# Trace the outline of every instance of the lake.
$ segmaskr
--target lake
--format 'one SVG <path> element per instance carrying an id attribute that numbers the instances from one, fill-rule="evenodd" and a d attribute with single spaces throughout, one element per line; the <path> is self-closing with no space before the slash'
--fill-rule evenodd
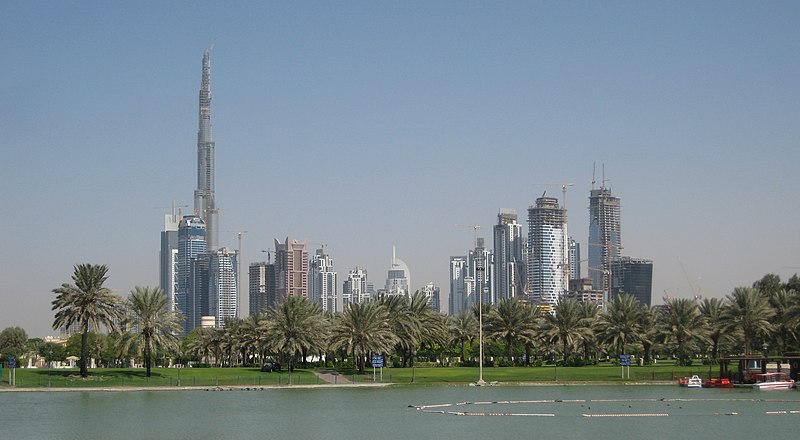
<path id="1" fill-rule="evenodd" d="M 630 439 L 743 438 L 793 438 L 800 423 L 800 393 L 796 391 L 760 391 L 745 389 L 688 389 L 675 386 L 625 385 L 613 386 L 576 385 L 572 386 L 505 386 L 485 387 L 449 386 L 374 388 L 283 388 L 243 391 L 11 392 L 0 392 L 0 438 L 11 439 L 47 438 L 62 439 L 163 439 L 275 438 L 371 440 L 378 439 L 559 438 Z M 421 405 L 446 405 L 416 409 Z"/>

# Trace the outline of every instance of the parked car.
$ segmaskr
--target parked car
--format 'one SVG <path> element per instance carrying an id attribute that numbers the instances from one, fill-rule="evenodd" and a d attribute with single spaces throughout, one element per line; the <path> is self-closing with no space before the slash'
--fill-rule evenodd
<path id="1" fill-rule="evenodd" d="M 263 372 L 278 372 L 282 369 L 281 368 L 280 364 L 276 362 L 269 362 L 262 364 L 260 371 Z"/>

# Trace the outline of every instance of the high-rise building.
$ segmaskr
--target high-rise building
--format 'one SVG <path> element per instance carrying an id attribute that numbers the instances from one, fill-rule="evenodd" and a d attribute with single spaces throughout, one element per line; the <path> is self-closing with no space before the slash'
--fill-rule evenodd
<path id="1" fill-rule="evenodd" d="M 282 302 L 287 296 L 299 296 L 308 297 L 308 252 L 306 243 L 295 240 L 291 240 L 287 237 L 283 243 L 274 239 L 275 251 L 276 291 L 276 302 Z"/>
<path id="2" fill-rule="evenodd" d="M 523 250 L 524 248 L 522 232 L 522 225 L 517 222 L 517 214 L 510 210 L 501 210 L 498 214 L 498 222 L 494 227 L 493 235 L 494 241 L 495 275 L 495 293 L 498 300 L 522 296 L 525 282 L 525 267 Z"/>
<path id="3" fill-rule="evenodd" d="M 199 310 L 198 304 L 203 300 L 197 295 L 202 295 L 202 280 L 199 276 L 200 267 L 195 267 L 200 256 L 206 254 L 206 231 L 204 222 L 199 216 L 183 216 L 179 224 L 178 233 L 178 275 L 176 300 L 177 298 L 177 309 L 183 314 L 184 320 L 183 326 L 186 334 L 199 325 L 199 319 L 201 315 L 195 312 Z"/>
<path id="4" fill-rule="evenodd" d="M 363 303 L 368 301 L 374 293 L 374 286 L 368 282 L 367 273 L 365 269 L 356 267 L 355 269 L 349 271 L 346 279 L 343 284 L 340 310 L 344 311 L 352 303 Z"/>
<path id="5" fill-rule="evenodd" d="M 208 284 L 208 311 L 201 316 L 215 316 L 217 327 L 224 327 L 226 319 L 237 317 L 238 294 L 238 255 L 233 249 L 223 248 L 209 253 Z"/>
<path id="6" fill-rule="evenodd" d="M 581 279 L 581 269 L 580 265 L 581 261 L 580 244 L 571 237 L 568 237 L 568 265 L 569 269 L 568 274 L 568 280 L 577 280 Z"/>
<path id="7" fill-rule="evenodd" d="M 167 297 L 169 302 L 169 310 L 174 311 L 178 310 L 177 306 L 178 302 L 177 298 L 178 288 L 178 230 L 180 222 L 180 216 L 174 213 L 165 216 L 165 224 L 164 229 L 161 233 L 160 260 L 159 265 L 159 286 Z"/>
<path id="8" fill-rule="evenodd" d="M 528 281 L 533 299 L 546 304 L 555 305 L 567 290 L 568 286 L 567 281 L 568 271 L 567 214 L 566 209 L 560 207 L 557 198 L 544 196 L 536 199 L 536 206 L 530 206 L 528 212 L 529 231 L 528 236 L 529 246 L 528 273 Z"/>
<path id="9" fill-rule="evenodd" d="M 492 251 L 485 248 L 484 238 L 478 237 L 476 240 L 476 245 L 475 249 L 470 251 L 468 257 L 468 263 L 470 275 L 474 282 L 475 293 L 483 296 L 480 300 L 475 296 L 470 299 L 475 303 L 481 301 L 485 304 L 492 304 L 496 301 L 494 288 L 495 284 L 495 270 L 494 257 Z M 471 307 L 471 302 L 468 307 Z"/>
<path id="10" fill-rule="evenodd" d="M 334 313 L 342 311 L 342 303 L 339 297 L 338 292 L 337 272 L 333 270 L 333 259 L 322 249 L 317 249 L 309 264 L 309 296 L 321 305 L 323 310 L 327 312 Z"/>
<path id="11" fill-rule="evenodd" d="M 206 237 L 207 249 L 216 250 L 218 241 L 218 210 L 215 203 L 215 144 L 213 140 L 211 118 L 211 87 L 210 50 L 206 50 L 203 57 L 201 82 L 199 94 L 199 121 L 197 141 L 197 187 L 194 193 L 194 214 L 201 217 L 206 227 Z"/>
<path id="12" fill-rule="evenodd" d="M 468 310 L 469 298 L 474 289 L 468 284 L 472 283 L 472 278 L 469 274 L 469 268 L 466 256 L 450 256 L 450 291 L 448 299 L 449 307 L 449 315 L 455 315 L 464 310 Z"/>
<path id="13" fill-rule="evenodd" d="M 611 190 L 603 185 L 600 189 L 592 189 L 590 193 L 590 201 L 589 210 L 590 218 L 588 260 L 589 275 L 592 279 L 594 289 L 610 291 L 608 275 L 610 270 L 610 262 L 620 257 L 621 244 L 620 211 L 620 199 L 612 195 Z"/>
<path id="14" fill-rule="evenodd" d="M 419 292 L 425 296 L 428 302 L 428 307 L 432 310 L 436 312 L 442 313 L 446 313 L 446 311 L 441 311 L 440 291 L 439 287 L 435 286 L 433 282 L 428 282 Z"/>
<path id="15" fill-rule="evenodd" d="M 623 294 L 629 294 L 640 301 L 640 303 L 649 306 L 652 301 L 652 284 L 653 262 L 652 260 L 624 256 L 612 261 L 610 266 L 611 286 L 611 299 Z"/>
<path id="16" fill-rule="evenodd" d="M 271 262 L 256 262 L 249 265 L 249 315 L 254 316 L 264 312 L 275 305 L 276 293 L 276 280 L 275 264 Z"/>
<path id="17" fill-rule="evenodd" d="M 390 296 L 407 296 L 411 294 L 410 285 L 410 272 L 408 266 L 400 259 L 396 257 L 396 251 L 393 245 L 392 252 L 392 261 L 387 276 L 385 287 L 386 294 Z"/>

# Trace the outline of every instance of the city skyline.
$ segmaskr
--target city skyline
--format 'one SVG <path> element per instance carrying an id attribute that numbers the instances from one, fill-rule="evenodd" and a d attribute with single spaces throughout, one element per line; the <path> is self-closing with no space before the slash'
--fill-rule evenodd
<path id="1" fill-rule="evenodd" d="M 623 202 L 624 254 L 654 260 L 653 299 L 656 304 L 665 292 L 673 297 L 722 296 L 771 272 L 786 279 L 800 268 L 800 212 L 791 192 L 800 182 L 792 167 L 800 158 L 797 146 L 800 89 L 796 3 L 759 5 L 742 2 L 650 4 L 560 4 L 513 2 L 501 6 L 442 2 L 435 4 L 271 4 L 240 7 L 165 5 L 144 8 L 134 5 L 11 5 L 0 21 L 0 47 L 8 66 L 0 76 L 0 143 L 6 156 L 1 167 L 0 222 L 6 230 L 6 255 L 0 263 L 0 326 L 20 325 L 33 336 L 52 334 L 51 290 L 69 279 L 74 263 L 108 264 L 108 287 L 125 296 L 135 286 L 158 286 L 158 234 L 171 204 L 192 205 L 195 166 L 187 161 L 195 149 L 198 53 L 214 45 L 214 137 L 225 149 L 216 156 L 216 202 L 224 221 L 219 226 L 219 247 L 238 248 L 237 232 L 244 231 L 242 269 L 259 260 L 277 235 L 325 243 L 341 277 L 358 266 L 380 287 L 393 244 L 413 274 L 414 290 L 433 282 L 446 294 L 449 256 L 463 254 L 474 245 L 473 231 L 456 225 L 481 224 L 478 234 L 490 242 L 498 208 L 512 208 L 521 216 L 544 189 L 534 182 L 573 182 L 568 191 L 569 232 L 584 247 L 587 241 L 592 164 L 606 164 L 607 184 Z"/>

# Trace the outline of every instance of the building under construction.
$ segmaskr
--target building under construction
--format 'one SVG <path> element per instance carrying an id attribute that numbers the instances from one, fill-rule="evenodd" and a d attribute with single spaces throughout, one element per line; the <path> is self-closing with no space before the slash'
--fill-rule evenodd
<path id="1" fill-rule="evenodd" d="M 528 208 L 528 232 L 529 254 L 527 265 L 527 276 L 531 294 L 534 301 L 555 305 L 567 290 L 568 263 L 567 258 L 567 212 L 565 208 L 559 206 L 558 199 L 553 197 L 542 196 L 536 200 L 536 205 Z"/>
<path id="2" fill-rule="evenodd" d="M 609 278 L 611 262 L 618 259 L 620 255 L 621 245 L 620 210 L 620 199 L 612 195 L 611 190 L 603 185 L 600 189 L 592 189 L 590 193 L 590 203 L 589 207 L 590 215 L 589 242 L 588 257 L 589 275 L 592 279 L 594 289 L 608 291 L 610 290 Z"/>

